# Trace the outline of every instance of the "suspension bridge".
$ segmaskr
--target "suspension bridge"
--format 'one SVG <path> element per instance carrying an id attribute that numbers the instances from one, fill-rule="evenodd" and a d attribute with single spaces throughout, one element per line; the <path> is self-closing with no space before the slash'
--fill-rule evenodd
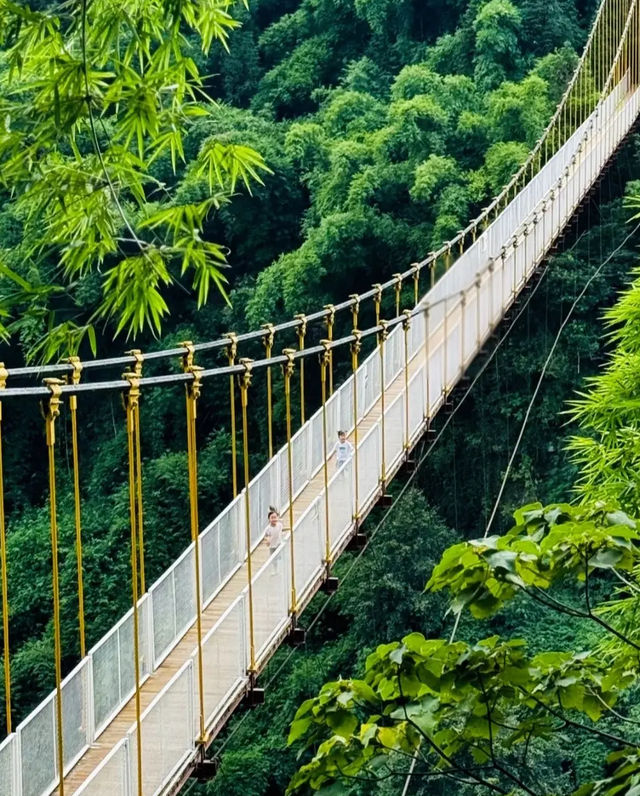
<path id="1" fill-rule="evenodd" d="M 636 121 L 640 105 L 640 14 L 635 0 L 603 0 L 574 74 L 551 121 L 521 168 L 497 198 L 457 237 L 419 263 L 365 293 L 278 326 L 168 350 L 79 363 L 77 359 L 49 367 L 43 386 L 15 386 L 18 379 L 41 373 L 32 368 L 0 369 L 2 401 L 10 411 L 23 411 L 27 401 L 44 402 L 51 524 L 56 688 L 15 730 L 12 725 L 8 584 L 4 506 L 0 503 L 4 664 L 7 736 L 0 745 L 0 795 L 41 796 L 52 793 L 139 796 L 175 792 L 203 761 L 206 748 L 244 697 L 259 702 L 258 676 L 282 640 L 297 632 L 297 619 L 318 588 L 331 582 L 331 567 L 403 463 L 457 383 L 543 259 Z M 121 392 L 125 402 L 131 538 L 131 608 L 89 652 L 84 644 L 81 524 L 76 411 L 86 393 Z M 140 395 L 177 383 L 185 386 L 191 544 L 148 590 L 144 579 Z M 56 486 L 56 423 L 63 401 L 71 413 L 81 647 L 82 656 L 74 670 L 62 678 Z M 198 513 L 196 424 L 199 395 L 211 379 L 229 380 L 234 500 L 201 531 Z M 261 373 L 267 376 L 269 456 L 265 467 L 253 477 L 249 470 L 248 418 L 253 410 L 252 384 Z M 287 432 L 286 445 L 273 449 L 271 371 L 282 370 Z M 305 420 L 304 365 L 308 357 L 320 358 L 321 406 Z M 263 545 L 268 505 L 281 507 L 286 531 L 280 547 L 271 555 Z M 338 429 L 347 430 L 354 448 L 350 461 L 338 468 L 332 450 Z M 154 360 L 163 365 L 180 357 L 182 372 L 143 377 L 142 363 Z M 334 383 L 334 352 L 345 349 L 351 354 L 351 374 L 341 383 Z M 227 366 L 204 369 L 195 364 L 196 355 L 218 350 L 229 358 Z M 297 336 L 298 346 L 273 355 L 276 336 L 288 330 Z M 239 356 L 250 340 L 262 340 L 267 356 L 255 361 Z M 335 339 L 336 314 L 349 312 L 353 333 Z M 359 330 L 361 306 L 372 301 L 376 325 Z M 322 324 L 325 338 L 317 345 L 306 346 L 308 328 Z M 384 321 L 380 312 L 386 295 L 393 296 L 394 317 Z M 300 385 L 300 423 L 291 405 L 292 383 Z M 105 367 L 125 369 L 122 380 L 100 379 Z M 412 296 L 409 309 L 401 308 L 407 285 Z M 365 358 L 362 345 L 373 340 L 376 346 Z M 98 373 L 98 380 L 82 381 L 85 373 Z"/>

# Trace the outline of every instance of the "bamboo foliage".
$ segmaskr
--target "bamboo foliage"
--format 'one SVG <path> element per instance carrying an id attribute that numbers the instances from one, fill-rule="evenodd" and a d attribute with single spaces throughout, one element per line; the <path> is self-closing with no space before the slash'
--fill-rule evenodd
<path id="1" fill-rule="evenodd" d="M 0 5 L 1 44 L 5 51 L 0 66 L 0 184 L 11 198 L 13 215 L 23 224 L 24 256 L 33 265 L 33 279 L 4 265 L 0 267 L 14 288 L 4 297 L 2 335 L 6 338 L 21 328 L 15 307 L 33 303 L 48 325 L 48 332 L 33 348 L 30 356 L 48 360 L 63 352 L 75 353 L 85 336 L 95 349 L 95 323 L 106 320 L 118 332 L 134 337 L 145 329 L 159 335 L 168 312 L 166 293 L 183 276 L 200 305 L 208 300 L 212 284 L 224 294 L 226 249 L 206 239 L 206 219 L 241 186 L 248 191 L 268 169 L 258 152 L 239 143 L 207 138 L 189 169 L 196 191 L 186 198 L 157 176 L 156 162 L 162 159 L 175 174 L 185 159 L 184 144 L 193 122 L 207 116 L 214 103 L 195 61 L 196 44 L 206 53 L 215 43 L 227 49 L 231 32 L 237 27 L 232 0 L 180 0 L 168 4 L 159 0 L 95 0 L 49 6 L 41 12 L 4 0 Z M 97 275 L 100 287 L 91 318 L 80 325 L 74 312 L 73 287 L 89 275 Z M 56 311 L 49 309 L 46 298 L 56 296 Z"/>

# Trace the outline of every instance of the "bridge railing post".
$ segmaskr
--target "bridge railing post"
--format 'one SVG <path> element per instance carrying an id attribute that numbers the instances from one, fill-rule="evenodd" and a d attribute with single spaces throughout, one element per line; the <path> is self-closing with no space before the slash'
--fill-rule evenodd
<path id="1" fill-rule="evenodd" d="M 252 359 L 242 358 L 239 363 L 243 365 L 244 371 L 240 375 L 241 410 L 243 451 L 244 490 L 245 526 L 245 538 L 247 561 L 247 581 L 249 633 L 249 660 L 248 671 L 252 686 L 257 672 L 254 618 L 251 525 L 250 493 L 249 489 L 250 477 L 248 437 L 248 392 L 251 382 Z"/>
<path id="2" fill-rule="evenodd" d="M 95 708 L 94 704 L 95 700 L 94 672 L 93 659 L 93 654 L 88 654 L 87 677 L 87 694 L 88 696 L 86 708 L 86 718 L 88 726 L 88 736 L 90 745 L 96 740 L 95 721 Z"/>
<path id="3" fill-rule="evenodd" d="M 385 343 L 388 337 L 387 321 L 380 319 L 377 325 L 381 327 L 378 333 L 378 346 L 380 357 L 380 383 L 381 395 L 380 399 L 381 403 L 381 464 L 380 483 L 383 496 L 386 489 L 386 482 L 387 478 L 385 448 L 386 441 L 385 406 L 386 403 L 385 398 L 386 391 L 385 378 Z"/>
<path id="4" fill-rule="evenodd" d="M 327 413 L 326 409 L 327 391 L 327 370 L 329 365 L 330 351 L 330 341 L 324 339 L 320 342 L 324 350 L 319 356 L 320 360 L 321 389 L 322 429 L 323 475 L 325 521 L 325 550 L 324 561 L 327 577 L 329 576 L 332 561 L 331 550 L 330 523 L 329 486 L 328 468 L 329 448 L 327 434 Z M 355 433 L 357 434 L 357 417 L 356 419 Z M 356 386 L 354 376 L 354 391 Z"/>
<path id="5" fill-rule="evenodd" d="M 354 514 L 353 518 L 356 531 L 357 530 L 360 518 L 359 485 L 360 478 L 359 465 L 359 455 L 358 426 L 360 418 L 359 415 L 360 410 L 358 396 L 358 360 L 361 347 L 361 333 L 355 326 L 352 332 L 353 340 L 350 345 L 352 366 L 353 388 L 354 457 L 355 472 L 354 491 Z"/>
<path id="6" fill-rule="evenodd" d="M 410 447 L 409 408 L 409 340 L 408 340 L 412 317 L 410 310 L 405 310 L 403 314 L 404 316 L 402 325 L 403 329 L 404 365 L 404 388 L 405 394 L 404 407 L 405 419 L 404 426 L 404 443 L 405 457 Z"/>
<path id="7" fill-rule="evenodd" d="M 59 795 L 64 796 L 64 739 L 62 693 L 62 663 L 59 574 L 58 529 L 56 491 L 55 446 L 56 439 L 55 428 L 55 420 L 59 417 L 61 400 L 61 379 L 49 378 L 44 380 L 51 393 L 43 408 L 43 413 L 45 420 L 47 455 L 48 455 L 50 520 L 51 542 L 54 635 L 55 705 L 55 745 Z"/>
<path id="8" fill-rule="evenodd" d="M 495 293 L 494 279 L 495 271 L 495 259 L 490 256 L 487 267 L 489 275 L 489 281 L 490 285 L 489 294 L 490 299 L 489 306 L 489 327 L 492 332 L 495 327 L 496 322 L 495 319 L 495 309 L 494 311 Z"/>
<path id="9" fill-rule="evenodd" d="M 430 402 L 431 388 L 430 339 L 430 309 L 429 304 L 425 301 L 424 310 L 424 336 L 425 358 L 425 367 L 424 371 L 425 377 L 425 395 L 424 418 L 426 422 L 426 430 L 428 431 L 430 425 L 431 415 L 431 406 Z"/>
<path id="10" fill-rule="evenodd" d="M 288 476 L 288 508 L 290 541 L 291 583 L 290 612 L 294 622 L 298 611 L 296 585 L 295 562 L 294 519 L 293 459 L 291 437 L 291 380 L 294 370 L 294 356 L 295 352 L 291 349 L 284 349 L 283 353 L 287 360 L 283 365 L 286 420 L 287 446 Z"/>
<path id="11" fill-rule="evenodd" d="M 271 366 L 267 364 L 266 369 L 267 393 L 267 419 L 268 441 L 268 457 L 270 460 L 273 456 L 273 429 L 272 396 L 272 381 Z M 263 337 L 263 343 L 265 350 L 265 355 L 267 359 L 271 359 L 274 342 L 275 330 L 273 323 L 266 323 L 261 326 L 266 330 Z"/>

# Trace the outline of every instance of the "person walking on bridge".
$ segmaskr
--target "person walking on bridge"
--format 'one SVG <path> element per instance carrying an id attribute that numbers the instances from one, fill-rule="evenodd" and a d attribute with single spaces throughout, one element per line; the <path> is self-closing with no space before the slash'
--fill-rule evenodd
<path id="1" fill-rule="evenodd" d="M 265 542 L 268 546 L 270 554 L 271 556 L 281 544 L 283 532 L 283 526 L 278 513 L 275 508 L 271 507 L 270 506 L 268 516 L 268 524 L 265 536 Z"/>
<path id="2" fill-rule="evenodd" d="M 338 431 L 338 442 L 337 442 L 334 450 L 336 457 L 336 468 L 339 470 L 350 460 L 354 452 L 354 446 L 347 440 L 346 431 Z"/>

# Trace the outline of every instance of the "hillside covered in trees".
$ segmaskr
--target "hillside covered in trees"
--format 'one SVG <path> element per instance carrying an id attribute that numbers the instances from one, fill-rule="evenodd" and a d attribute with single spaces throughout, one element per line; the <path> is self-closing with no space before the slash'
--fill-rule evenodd
<path id="1" fill-rule="evenodd" d="M 10 367 L 68 356 L 119 353 L 134 343 L 147 352 L 186 339 L 202 341 L 310 312 L 388 278 L 454 236 L 499 192 L 540 137 L 571 75 L 596 10 L 595 2 L 519 0 L 398 0 L 256 0 L 248 5 L 222 3 L 229 24 L 203 48 L 203 26 L 181 42 L 186 64 L 178 76 L 164 76 L 135 102 L 150 102 L 146 126 L 136 126 L 123 109 L 135 100 L 124 69 L 116 93 L 98 54 L 110 41 L 97 16 L 88 18 L 95 71 L 88 90 L 103 121 L 91 129 L 91 115 L 68 107 L 38 72 L 56 46 L 56 32 L 45 25 L 25 43 L 13 9 L 2 9 L 1 106 L 11 122 L 0 138 L 2 205 L 0 211 L 0 357 Z M 640 161 L 632 138 L 583 216 L 579 229 L 565 240 L 521 319 L 396 506 L 356 567 L 348 556 L 340 566 L 349 574 L 300 651 L 278 653 L 265 676 L 270 685 L 264 709 L 240 716 L 214 750 L 222 756 L 219 777 L 200 792 L 221 796 L 282 794 L 299 764 L 286 736 L 298 705 L 333 677 L 361 677 L 366 657 L 377 647 L 416 630 L 432 638 L 450 633 L 446 596 L 421 591 L 444 550 L 456 541 L 481 536 L 531 394 L 532 381 L 567 310 L 594 267 L 615 248 L 610 264 L 591 286 L 564 335 L 532 417 L 499 514 L 498 530 L 508 529 L 510 512 L 531 500 L 570 501 L 579 468 L 603 451 L 579 445 L 577 461 L 563 451 L 580 422 L 586 435 L 602 432 L 586 409 L 566 428 L 562 411 L 607 354 L 600 312 L 613 304 L 633 265 L 638 236 L 630 236 L 625 198 L 639 193 Z M 25 417 L 7 410 L 3 416 L 14 718 L 19 720 L 51 690 L 53 682 L 49 525 L 40 418 L 34 412 Z M 88 643 L 95 642 L 128 607 L 128 523 L 124 429 L 119 402 L 105 398 L 84 409 L 81 449 Z M 189 533 L 181 393 L 144 395 L 143 462 L 147 579 L 150 583 L 185 548 Z M 208 522 L 231 498 L 228 386 L 221 382 L 204 391 L 199 421 L 201 519 Z M 603 774 L 603 744 L 570 729 L 533 745 L 530 766 L 543 785 L 535 793 L 566 793 Z M 587 623 L 549 619 L 540 607 L 516 600 L 486 626 L 486 632 L 526 637 L 532 650 L 586 648 L 599 641 Z M 69 429 L 61 429 L 67 464 L 60 477 L 63 650 L 65 672 L 78 660 Z M 416 777 L 410 793 L 481 793 L 480 783 Z M 122 191 L 123 215 L 105 198 L 103 166 L 91 152 L 96 141 Z M 265 416 L 252 418 L 252 472 L 264 463 L 268 437 Z M 168 86 L 179 85 L 190 110 L 178 119 L 162 97 Z M 622 501 L 624 510 L 637 517 L 636 502 L 608 484 L 597 496 Z M 284 438 L 284 406 L 275 401 L 275 433 L 279 444 Z M 374 785 L 381 794 L 399 793 L 403 784 L 393 779 Z M 472 641 L 479 629 L 464 616 L 459 637 Z M 156 266 L 150 274 L 134 250 L 138 240 Z M 25 150 L 42 155 L 42 168 L 25 167 Z M 57 4 L 37 0 L 33 12 L 58 14 Z M 82 156 L 83 174 L 77 171 L 65 128 Z M 373 793 L 373 783 L 356 781 L 354 793 Z M 586 486 L 601 488 L 592 463 Z M 202 250 L 185 242 L 188 233 L 206 244 Z M 613 596 L 606 585 L 596 584 L 599 599 Z M 70 69 L 69 96 L 79 90 Z M 257 399 L 264 406 L 264 385 L 256 386 Z M 336 363 L 338 373 L 347 373 L 347 359 Z"/>

